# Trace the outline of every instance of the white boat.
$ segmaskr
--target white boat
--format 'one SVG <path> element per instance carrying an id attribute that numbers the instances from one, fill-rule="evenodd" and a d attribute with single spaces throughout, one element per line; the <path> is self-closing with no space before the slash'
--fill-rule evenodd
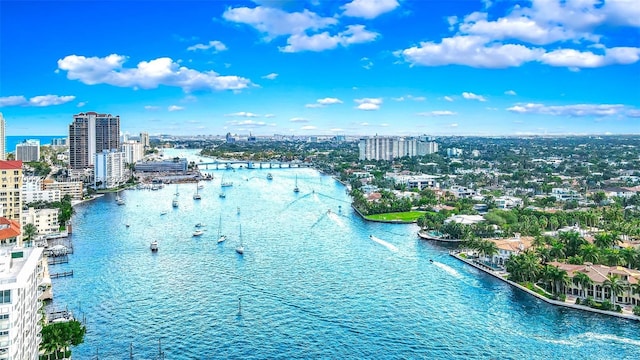
<path id="1" fill-rule="evenodd" d="M 172 201 L 172 207 L 177 208 L 179 205 L 177 197 L 175 197 Z"/>
<path id="2" fill-rule="evenodd" d="M 119 194 L 117 194 L 116 199 L 117 206 L 118 205 L 125 205 L 125 203 L 123 199 L 121 198 Z"/>
<path id="3" fill-rule="evenodd" d="M 152 252 L 157 252 L 158 250 L 158 242 L 155 240 L 150 243 L 150 248 Z"/>
<path id="4" fill-rule="evenodd" d="M 194 226 L 197 228 L 207 227 L 206 226 L 206 224 L 202 223 L 198 223 Z"/>
<path id="5" fill-rule="evenodd" d="M 238 254 L 243 255 L 244 251 L 244 247 L 242 241 L 242 237 L 241 226 L 240 224 L 239 241 L 239 245 L 235 250 Z"/>
<path id="6" fill-rule="evenodd" d="M 197 230 L 193 232 L 193 236 L 196 237 L 200 236 L 204 234 L 204 231 L 202 230 Z"/>
<path id="7" fill-rule="evenodd" d="M 201 187 L 197 186 L 196 188 L 196 192 L 193 195 L 193 199 L 196 200 L 201 200 L 201 194 L 200 196 L 198 189 Z"/>
<path id="8" fill-rule="evenodd" d="M 219 195 L 220 198 L 226 198 L 226 194 L 221 192 Z"/>
<path id="9" fill-rule="evenodd" d="M 229 181 L 225 181 L 224 179 L 224 175 L 223 174 L 221 181 L 221 187 L 229 187 L 233 186 L 233 182 Z"/>
<path id="10" fill-rule="evenodd" d="M 227 237 L 223 234 L 221 234 L 221 215 L 220 215 L 218 231 L 218 238 L 217 243 L 221 243 L 225 241 Z"/>
<path id="11" fill-rule="evenodd" d="M 295 185 L 294 190 L 293 188 L 294 193 L 298 193 L 299 191 L 299 189 L 297 183 L 297 176 L 296 174 Z"/>
<path id="12" fill-rule="evenodd" d="M 273 177 L 271 173 L 268 173 L 267 176 L 267 180 L 272 180 L 273 178 Z"/>

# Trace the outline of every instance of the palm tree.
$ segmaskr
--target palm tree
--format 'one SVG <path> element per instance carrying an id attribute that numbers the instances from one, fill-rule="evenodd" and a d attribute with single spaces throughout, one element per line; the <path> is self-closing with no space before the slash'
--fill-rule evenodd
<path id="1" fill-rule="evenodd" d="M 37 235 L 38 231 L 37 227 L 33 224 L 29 223 L 24 226 L 22 230 L 23 234 L 23 237 L 25 237 L 25 241 L 29 242 L 32 240 L 33 236 Z"/>
<path id="2" fill-rule="evenodd" d="M 626 247 L 619 251 L 621 255 L 625 260 L 627 267 L 631 268 L 635 268 L 637 263 L 640 258 L 640 252 L 634 248 L 632 247 Z"/>
<path id="3" fill-rule="evenodd" d="M 487 257 L 491 258 L 496 254 L 500 251 L 499 250 L 496 245 L 495 242 L 488 240 L 482 240 L 480 243 L 479 247 L 480 253 L 484 256 L 482 257 Z"/>
<path id="4" fill-rule="evenodd" d="M 581 272 L 577 272 L 573 277 L 573 281 L 574 283 L 579 285 L 582 293 L 582 297 L 585 298 L 587 297 L 587 287 L 593 286 L 593 282 L 591 278 L 585 273 Z"/>
<path id="5" fill-rule="evenodd" d="M 550 253 L 551 257 L 555 259 L 556 260 L 560 258 L 564 258 L 565 254 L 565 245 L 561 242 L 555 241 L 551 243 Z"/>
<path id="6" fill-rule="evenodd" d="M 594 236 L 594 245 L 601 249 L 611 248 L 614 244 L 614 240 L 612 234 L 608 233 L 601 233 L 603 234 L 598 234 Z"/>
<path id="7" fill-rule="evenodd" d="M 619 276 L 614 274 L 611 274 L 607 276 L 607 279 L 603 283 L 603 288 L 609 288 L 610 290 L 611 303 L 615 306 L 615 297 L 620 294 L 626 289 L 626 285 L 623 281 Z"/>
<path id="8" fill-rule="evenodd" d="M 590 262 L 594 264 L 598 262 L 600 257 L 600 250 L 596 245 L 592 244 L 585 244 L 581 246 L 580 247 L 580 254 L 584 260 L 586 262 Z"/>

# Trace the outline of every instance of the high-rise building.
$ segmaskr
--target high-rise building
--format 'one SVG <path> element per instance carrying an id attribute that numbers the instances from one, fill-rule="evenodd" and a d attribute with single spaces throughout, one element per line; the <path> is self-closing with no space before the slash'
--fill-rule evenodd
<path id="1" fill-rule="evenodd" d="M 140 142 L 143 146 L 145 150 L 149 148 L 150 146 L 150 142 L 149 133 L 147 132 L 141 132 L 140 135 Z"/>
<path id="2" fill-rule="evenodd" d="M 41 319 L 39 295 L 45 274 L 42 255 L 43 247 L 30 247 L 26 248 L 6 246 L 1 246 L 0 252 L 0 358 L 5 359 L 38 359 L 39 352 L 41 325 Z M 15 222 L 0 217 L 0 242 L 4 242 L 6 236 L 15 236 Z"/>
<path id="3" fill-rule="evenodd" d="M 13 219 L 19 222 L 22 205 L 21 197 L 22 179 L 22 161 L 16 161 L 0 160 L 0 216 L 10 219 Z"/>
<path id="4" fill-rule="evenodd" d="M 0 160 L 6 160 L 6 142 L 5 125 L 5 121 L 2 113 L 0 113 Z"/>
<path id="5" fill-rule="evenodd" d="M 125 158 L 125 162 L 130 164 L 135 163 L 140 160 L 144 158 L 144 151 L 143 144 L 139 142 L 129 141 L 121 145 L 121 150 L 124 154 Z"/>
<path id="6" fill-rule="evenodd" d="M 30 140 L 26 140 L 16 145 L 15 156 L 15 160 L 20 160 L 24 162 L 32 162 L 40 160 L 40 141 L 36 139 L 32 139 Z"/>
<path id="7" fill-rule="evenodd" d="M 104 150 L 100 153 L 95 154 L 94 177 L 94 186 L 97 188 L 107 189 L 116 187 L 123 183 L 126 179 L 125 174 L 125 157 L 123 152 Z"/>
<path id="8" fill-rule="evenodd" d="M 90 168 L 93 166 L 96 153 L 100 153 L 104 150 L 115 150 L 119 149 L 120 117 L 109 114 L 99 114 L 95 112 L 87 112 L 74 115 L 74 121 L 69 126 L 69 162 L 71 169 L 81 169 Z"/>
<path id="9" fill-rule="evenodd" d="M 414 138 L 373 136 L 371 137 L 361 138 L 359 144 L 359 160 L 385 160 L 390 161 L 394 159 L 407 156 L 409 157 L 420 156 L 432 153 L 437 152 L 437 143 L 433 142 L 425 142 L 419 139 Z"/>

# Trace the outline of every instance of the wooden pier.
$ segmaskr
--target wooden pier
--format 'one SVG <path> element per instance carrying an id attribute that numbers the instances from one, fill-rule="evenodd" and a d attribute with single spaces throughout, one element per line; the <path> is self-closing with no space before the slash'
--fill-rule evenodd
<path id="1" fill-rule="evenodd" d="M 66 255 L 63 256 L 53 257 L 48 258 L 48 265 L 52 265 L 68 263 L 68 256 Z"/>
<path id="2" fill-rule="evenodd" d="M 50 278 L 52 279 L 56 279 L 56 278 L 73 276 L 73 270 L 70 270 L 72 271 L 58 273 L 54 273 L 50 274 Z"/>

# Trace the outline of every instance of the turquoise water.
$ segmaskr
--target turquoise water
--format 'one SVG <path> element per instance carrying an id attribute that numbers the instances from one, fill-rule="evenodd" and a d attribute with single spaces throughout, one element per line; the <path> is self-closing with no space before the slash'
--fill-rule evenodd
<path id="1" fill-rule="evenodd" d="M 122 193 L 126 206 L 117 206 L 114 194 L 77 207 L 73 222 L 75 252 L 68 264 L 51 266 L 51 273 L 74 269 L 74 277 L 54 279 L 54 304 L 86 315 L 88 330 L 85 343 L 74 349 L 74 359 L 90 359 L 98 352 L 100 359 L 129 359 L 129 345 L 133 344 L 134 359 L 157 359 L 159 338 L 167 359 L 253 358 L 258 359 L 322 358 L 541 359 L 584 357 L 591 359 L 636 359 L 640 357 L 640 323 L 547 305 L 450 257 L 445 247 L 417 239 L 417 226 L 368 223 L 353 214 L 343 185 L 310 169 L 233 170 L 212 171 L 216 178 L 199 191 L 203 200 L 193 201 L 194 185 L 179 185 L 179 209 L 170 207 L 176 187 L 171 185 L 159 191 L 129 190 Z M 219 198 L 221 173 L 234 184 L 224 199 Z M 207 223 L 205 235 L 192 238 L 195 223 Z M 245 252 L 242 258 L 235 251 L 241 228 Z M 217 245 L 219 218 L 228 241 Z M 157 238 L 160 251 L 152 255 L 148 243 Z M 296 174 L 300 193 L 293 192 Z M 238 316 L 238 298 L 241 297 L 242 311 Z M 273 181 L 266 180 L 267 172 L 273 173 Z"/>

